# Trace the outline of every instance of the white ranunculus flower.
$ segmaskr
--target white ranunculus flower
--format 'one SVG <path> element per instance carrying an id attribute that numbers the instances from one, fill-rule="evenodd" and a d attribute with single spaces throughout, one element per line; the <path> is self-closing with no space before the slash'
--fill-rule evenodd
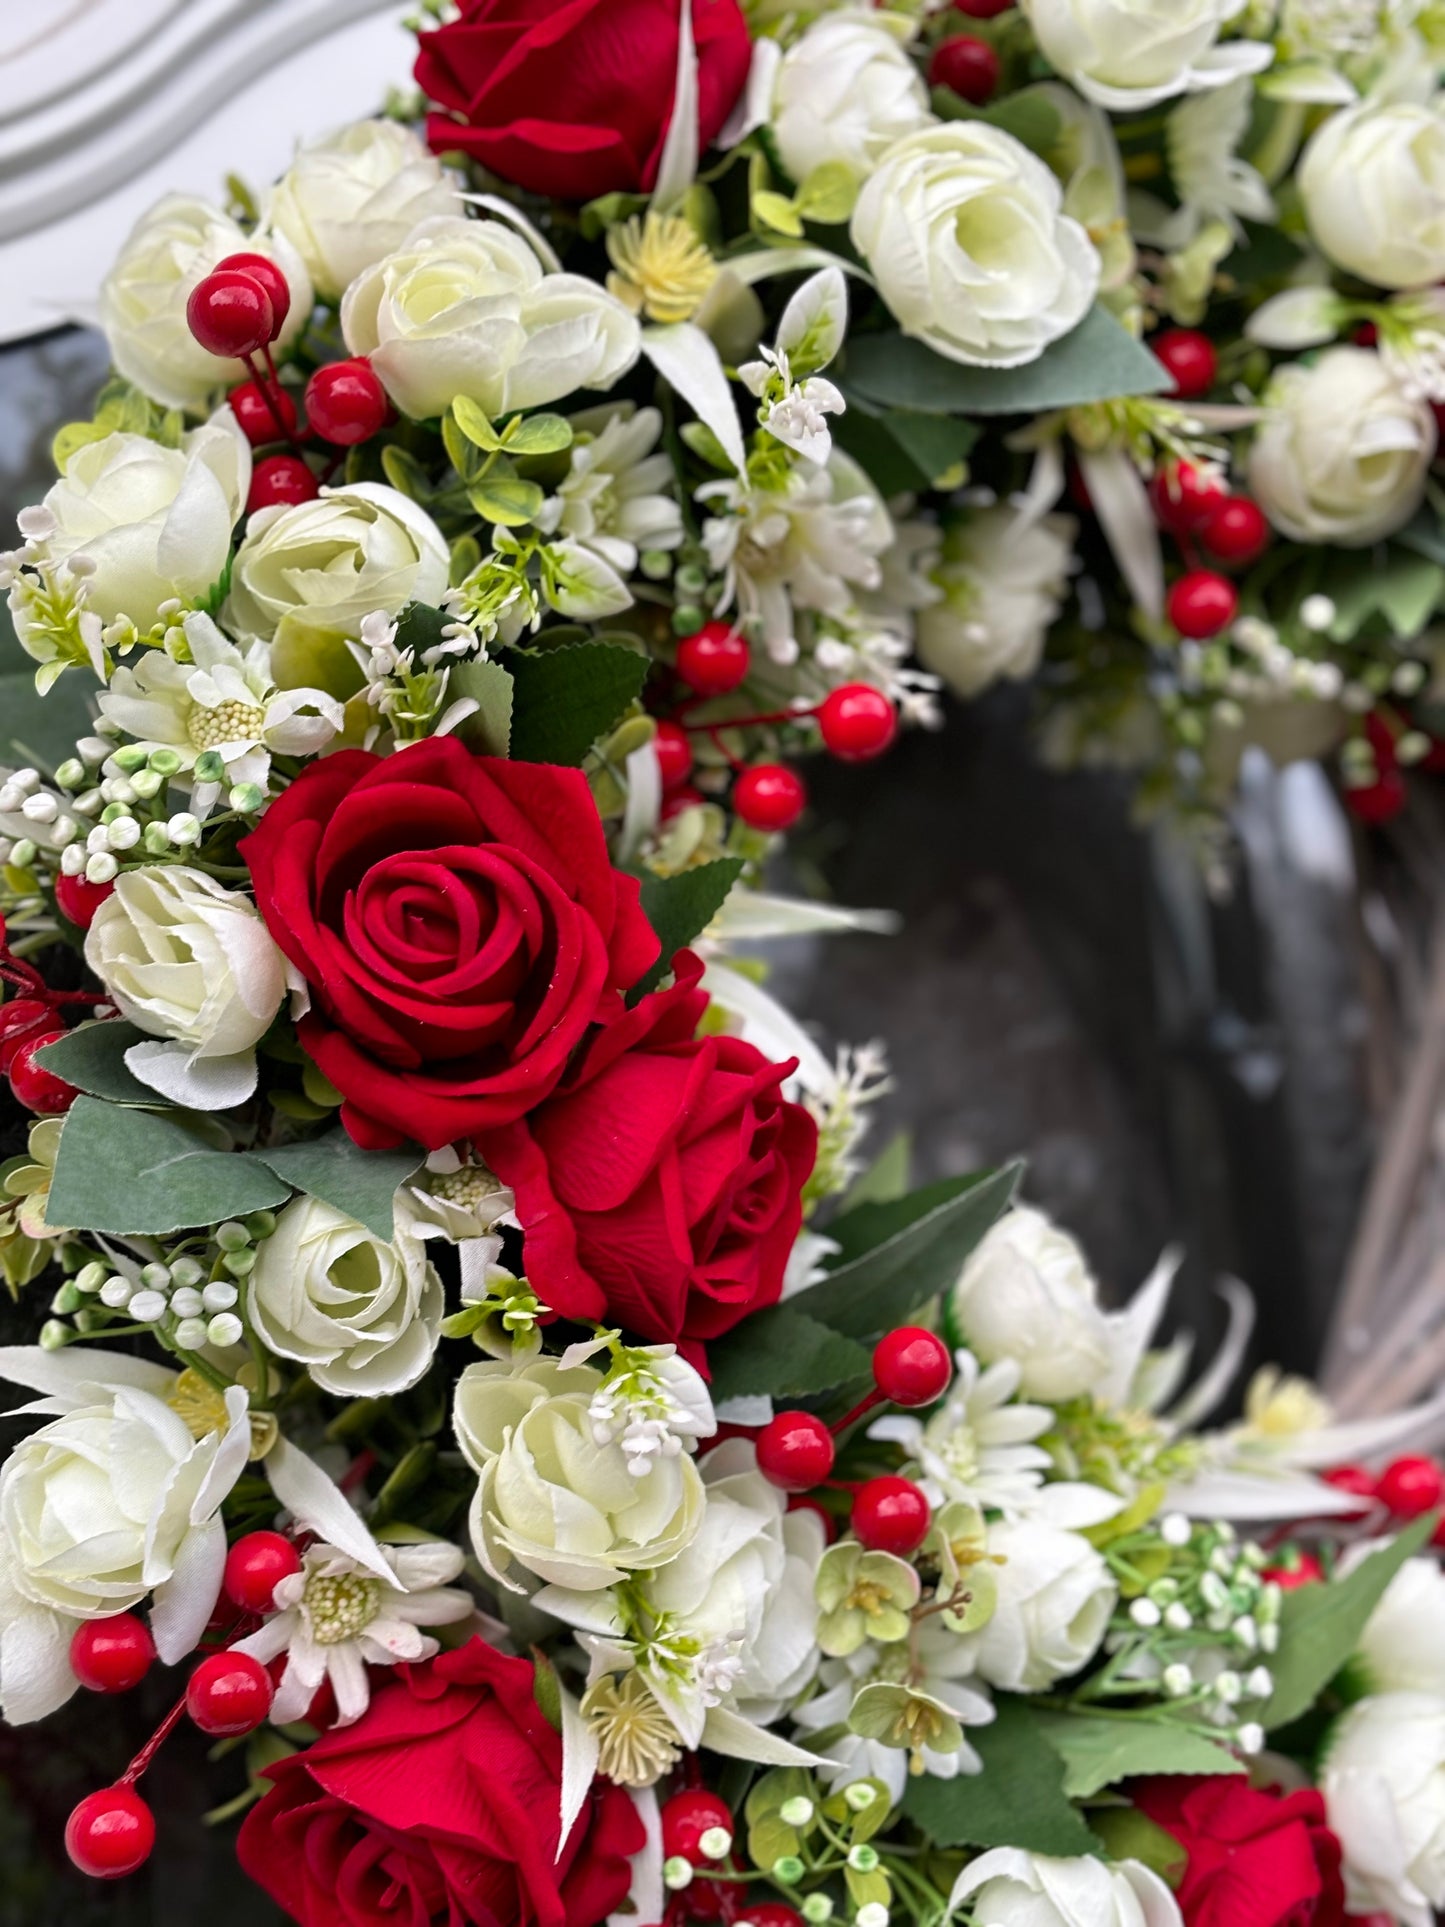
<path id="1" fill-rule="evenodd" d="M 261 1243 L 247 1286 L 249 1316 L 260 1338 L 276 1355 L 302 1363 L 318 1386 L 339 1396 L 364 1397 L 393 1394 L 417 1382 L 427 1369 L 437 1344 L 444 1305 L 441 1281 L 426 1257 L 424 1243 L 400 1231 L 389 1243 L 326 1203 L 303 1195 L 279 1213 L 275 1232 Z"/>
<path id="2" fill-rule="evenodd" d="M 1331 115 L 1308 143 L 1299 170 L 1299 184 L 1311 233 L 1319 248 L 1339 267 L 1376 286 L 1398 290 L 1424 287 L 1445 280 L 1445 98 L 1437 94 L 1430 104 L 1372 99 Z"/>
<path id="3" fill-rule="evenodd" d="M 1077 1243 L 1038 1210 L 1020 1206 L 996 1223 L 971 1255 L 949 1297 L 949 1315 L 974 1353 L 986 1364 L 1010 1358 L 1020 1366 L 1019 1394 L 1053 1404 L 1088 1392 L 1107 1369 L 1113 1354 L 1107 1317 L 1098 1304 L 1098 1286 Z"/>
<path id="4" fill-rule="evenodd" d="M 124 1016 L 160 1042 L 134 1044 L 125 1054 L 134 1075 L 178 1104 L 217 1110 L 243 1102 L 256 1088 L 255 1047 L 276 1016 L 291 980 L 288 965 L 248 894 L 223 887 L 207 874 L 186 866 L 166 864 L 123 870 L 86 931 L 86 960 Z"/>
<path id="5" fill-rule="evenodd" d="M 1405 1561 L 1370 1618 L 1356 1650 L 1374 1693 L 1407 1691 L 1429 1693 L 1445 1698 L 1445 1576 L 1434 1559 L 1416 1558 Z M 1379 1545 L 1363 1542 L 1349 1549 L 1341 1564 L 1342 1575 L 1351 1571 Z"/>
<path id="6" fill-rule="evenodd" d="M 1104 1560 L 1081 1534 L 1033 1518 L 991 1523 L 988 1534 L 988 1555 L 1000 1562 L 996 1568 L 997 1600 L 993 1615 L 979 1631 L 969 1636 L 979 1677 L 1001 1690 L 1038 1693 L 1082 1669 L 1098 1650 L 1104 1638 L 1117 1597 L 1117 1588 Z"/>
<path id="7" fill-rule="evenodd" d="M 501 1360 L 469 1365 L 457 1383 L 453 1419 L 459 1446 L 480 1477 L 470 1516 L 472 1542 L 485 1569 L 512 1586 L 505 1569 L 514 1561 L 556 1587 L 597 1592 L 636 1572 L 650 1571 L 676 1557 L 695 1538 L 703 1519 L 704 1492 L 697 1466 L 686 1453 L 660 1456 L 643 1477 L 634 1472 L 620 1438 L 599 1446 L 591 1413 L 605 1375 L 588 1365 L 567 1366 L 544 1356 L 517 1368 Z"/>
<path id="8" fill-rule="evenodd" d="M 1030 362 L 1084 318 L 1100 282 L 1101 260 L 1085 229 L 1062 212 L 1063 189 L 1052 171 L 1013 136 L 982 121 L 948 123 L 906 137 L 890 147 L 859 195 L 850 232 L 904 333 L 919 338 L 941 355 L 962 363 L 1009 368 Z"/>
<path id="9" fill-rule="evenodd" d="M 641 348 L 639 322 L 617 298 L 581 275 L 546 272 L 531 244 L 502 220 L 442 218 L 423 222 L 399 249 L 360 275 L 347 290 L 341 309 L 344 338 L 353 353 L 366 353 L 399 410 L 415 418 L 439 417 L 463 394 L 493 416 L 554 403 L 579 388 L 609 389 L 635 364 Z"/>
<path id="10" fill-rule="evenodd" d="M 1002 504 L 983 508 L 951 522 L 944 533 L 941 559 L 929 575 L 943 599 L 920 610 L 917 619 L 918 657 L 960 695 L 971 697 L 1001 678 L 1024 680 L 1037 670 L 1049 630 L 1061 611 L 1075 560 L 1076 522 L 1063 514 L 1030 518 Z"/>
<path id="11" fill-rule="evenodd" d="M 624 579 L 636 570 L 640 551 L 670 551 L 682 545 L 684 529 L 672 462 L 658 447 L 663 425 L 660 410 L 624 403 L 571 417 L 574 434 L 568 473 L 535 520 L 544 533 L 563 535 L 599 556 Z"/>
<path id="12" fill-rule="evenodd" d="M 951 1912 L 971 1898 L 970 1919 L 979 1927 L 1183 1927 L 1183 1918 L 1168 1885 L 1143 1863 L 1129 1859 L 1111 1865 L 1092 1857 L 1054 1858 L 1012 1848 L 996 1848 L 973 1860 L 956 1881 L 950 1899 Z"/>
<path id="13" fill-rule="evenodd" d="M 364 119 L 344 127 L 302 148 L 271 194 L 267 208 L 268 221 L 292 243 L 302 259 L 318 294 L 329 301 L 339 297 L 357 276 L 399 247 L 424 219 L 462 216 L 464 207 L 458 186 L 411 128 L 390 119 Z"/>
<path id="14" fill-rule="evenodd" d="M 394 616 L 410 601 L 438 605 L 449 583 L 449 545 L 430 516 L 406 496 L 383 483 L 364 483 L 324 491 L 315 501 L 263 509 L 252 516 L 235 559 L 224 620 L 241 634 L 268 642 L 285 630 L 359 639 L 363 620 L 375 611 Z"/>
<path id="15" fill-rule="evenodd" d="M 1273 525 L 1293 541 L 1363 548 L 1405 526 L 1419 509 L 1439 437 L 1433 413 L 1424 398 L 1408 394 L 1378 355 L 1367 349 L 1340 345 L 1311 363 L 1286 365 L 1275 373 L 1265 394 L 1265 418 L 1256 435 L 1249 462 L 1249 487 Z"/>
<path id="16" fill-rule="evenodd" d="M 895 16 L 848 14 L 825 15 L 808 27 L 783 56 L 776 76 L 771 126 L 783 164 L 795 182 L 802 184 L 817 167 L 841 163 L 863 180 L 877 164 L 895 140 L 936 123 L 920 70 L 887 22 Z"/>
<path id="17" fill-rule="evenodd" d="M 249 372 L 242 362 L 209 354 L 192 336 L 185 311 L 192 290 L 224 257 L 239 252 L 263 253 L 273 259 L 284 274 L 291 290 L 290 308 L 277 340 L 284 347 L 307 323 L 313 304 L 312 286 L 300 257 L 285 236 L 263 232 L 248 235 L 235 221 L 209 203 L 192 196 L 171 193 L 138 220 L 100 290 L 99 317 L 117 370 L 154 400 L 168 407 L 201 410 L 218 389 L 246 380 Z"/>
<path id="18" fill-rule="evenodd" d="M 1146 108 L 1180 94 L 1221 86 L 1240 76 L 1258 73 L 1270 64 L 1274 54 L 1270 43 L 1241 40 L 1218 45 L 1220 30 L 1242 11 L 1246 0 L 1019 0 L 1045 57 L 1080 93 L 1111 112 L 1128 112 Z"/>
<path id="19" fill-rule="evenodd" d="M 1347 1900 L 1352 1913 L 1383 1913 L 1407 1927 L 1432 1927 L 1436 1909 L 1445 1906 L 1445 1697 L 1417 1692 L 1396 1692 L 1363 1699 L 1342 1715 L 1327 1744 L 1321 1781 L 1329 1824 L 1343 1847 Z"/>

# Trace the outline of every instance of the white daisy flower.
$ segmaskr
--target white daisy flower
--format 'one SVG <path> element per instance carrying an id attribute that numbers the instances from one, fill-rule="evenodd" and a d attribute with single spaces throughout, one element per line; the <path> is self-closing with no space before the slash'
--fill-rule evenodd
<path id="1" fill-rule="evenodd" d="M 956 1373 L 946 1397 L 927 1419 L 901 1414 L 885 1417 L 871 1425 L 868 1436 L 901 1444 L 909 1455 L 918 1482 L 935 1508 L 948 1501 L 960 1501 L 1011 1515 L 1030 1507 L 1052 1462 L 1050 1454 L 1033 1443 L 1053 1425 L 1053 1413 L 1045 1406 L 1012 1402 L 1021 1378 L 1018 1362 L 1006 1358 L 983 1370 L 972 1353 L 962 1348 L 955 1353 Z"/>
<path id="2" fill-rule="evenodd" d="M 593 410 L 571 418 L 576 437 L 572 447 L 569 474 L 535 520 L 544 533 L 566 535 L 603 558 L 623 578 L 636 571 L 640 551 L 668 551 L 680 546 L 684 533 L 681 511 L 671 492 L 674 471 L 667 455 L 655 451 L 663 426 L 660 410 L 623 405 Z"/>

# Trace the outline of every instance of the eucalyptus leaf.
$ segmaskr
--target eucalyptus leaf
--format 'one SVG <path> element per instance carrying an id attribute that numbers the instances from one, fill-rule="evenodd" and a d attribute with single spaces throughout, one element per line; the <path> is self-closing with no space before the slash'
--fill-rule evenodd
<path id="1" fill-rule="evenodd" d="M 389 1241 L 394 1234 L 393 1203 L 396 1190 L 414 1176 L 423 1162 L 423 1152 L 414 1146 L 388 1151 L 363 1151 L 339 1128 L 309 1142 L 255 1152 L 253 1156 L 289 1186 L 318 1199 L 361 1224 L 378 1237 Z"/>
<path id="2" fill-rule="evenodd" d="M 452 666 L 448 687 L 448 699 L 471 699 L 478 704 L 478 709 L 457 725 L 453 732 L 473 753 L 501 757 L 509 756 L 514 690 L 512 675 L 500 663 L 488 660 L 462 660 Z"/>
<path id="3" fill-rule="evenodd" d="M 717 914 L 745 867 L 742 858 L 721 858 L 667 878 L 649 874 L 642 880 L 641 905 L 659 938 L 662 951 L 656 964 L 631 992 L 628 1001 L 635 1002 L 658 983 L 671 968 L 674 955 L 697 938 Z"/>
<path id="4" fill-rule="evenodd" d="M 198 1226 L 209 1226 L 283 1203 L 291 1188 L 255 1155 L 215 1149 L 175 1119 L 82 1095 L 74 1101 L 65 1119 L 46 1211 L 52 1224 L 70 1229 L 102 1231 L 124 1236 L 161 1235 Z"/>
<path id="5" fill-rule="evenodd" d="M 62 1039 L 35 1054 L 39 1065 L 87 1094 L 121 1104 L 165 1109 L 167 1101 L 154 1089 L 142 1083 L 125 1064 L 123 1053 L 135 1044 L 147 1041 L 147 1034 L 123 1018 L 89 1022 L 74 1029 Z"/>

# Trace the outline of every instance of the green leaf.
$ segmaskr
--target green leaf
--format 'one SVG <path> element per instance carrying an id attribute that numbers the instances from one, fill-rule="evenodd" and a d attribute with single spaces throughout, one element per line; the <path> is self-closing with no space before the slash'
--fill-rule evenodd
<path id="1" fill-rule="evenodd" d="M 87 667 L 69 667 L 44 697 L 35 688 L 35 664 L 16 673 L 0 675 L 0 763 L 35 763 L 50 772 L 73 755 L 77 738 L 93 733 L 92 702 L 100 687 Z"/>
<path id="2" fill-rule="evenodd" d="M 1269 1663 L 1276 1686 L 1261 1721 L 1271 1731 L 1302 1716 L 1353 1654 L 1367 1623 L 1389 1585 L 1406 1560 L 1422 1549 L 1435 1527 L 1436 1515 L 1432 1514 L 1417 1521 L 1388 1546 L 1370 1555 L 1347 1578 L 1301 1587 L 1285 1596 L 1281 1612 L 1279 1649 Z"/>
<path id="3" fill-rule="evenodd" d="M 517 760 L 579 766 L 595 743 L 608 734 L 640 693 L 649 669 L 648 657 L 625 645 L 589 641 L 539 650 L 507 652 L 506 666 L 514 681 L 511 753 Z"/>
<path id="4" fill-rule="evenodd" d="M 415 456 L 398 445 L 389 443 L 382 448 L 380 460 L 387 482 L 398 491 L 417 503 L 425 505 L 433 499 L 434 492 L 427 471 Z"/>
<path id="5" fill-rule="evenodd" d="M 714 1402 L 746 1395 L 791 1399 L 825 1393 L 870 1376 L 871 1352 L 786 1304 L 761 1311 L 709 1346 L 710 1392 Z"/>
<path id="6" fill-rule="evenodd" d="M 1188 1865 L 1189 1853 L 1169 1832 L 1148 1819 L 1136 1807 L 1107 1808 L 1091 1815 L 1090 1823 L 1102 1840 L 1110 1859 L 1116 1862 L 1128 1859 L 1142 1862 L 1176 1890 Z"/>
<path id="7" fill-rule="evenodd" d="M 1059 110 L 1037 92 L 1009 96 L 982 109 L 972 106 L 948 88 L 934 88 L 933 93 L 934 111 L 944 120 L 979 120 L 1003 130 L 1038 154 L 1046 155 L 1062 140 L 1063 124 Z"/>
<path id="8" fill-rule="evenodd" d="M 983 1772 L 947 1780 L 924 1777 L 909 1780 L 901 1808 L 941 1848 L 1010 1846 L 1053 1857 L 1070 1857 L 1099 1852 L 1100 1843 L 1064 1791 L 1065 1765 L 1046 1737 L 1036 1714 L 1021 1699 L 1002 1697 L 996 1702 L 996 1720 L 989 1726 L 969 1728 L 967 1738 L 983 1761 Z"/>
<path id="9" fill-rule="evenodd" d="M 872 412 L 856 396 L 853 405 L 835 422 L 834 435 L 844 449 L 859 462 L 884 494 L 927 491 L 937 479 L 965 460 L 980 435 L 979 425 L 960 417 L 895 409 Z"/>
<path id="10" fill-rule="evenodd" d="M 538 484 L 518 477 L 498 476 L 494 473 L 479 480 L 468 489 L 468 498 L 474 511 L 486 521 L 508 527 L 523 526 L 532 522 L 542 507 L 546 495 Z"/>
<path id="11" fill-rule="evenodd" d="M 1365 572 L 1339 558 L 1339 580 L 1330 582 L 1330 593 L 1337 610 L 1328 632 L 1332 641 L 1347 642 L 1355 637 L 1372 614 L 1383 615 L 1395 637 L 1410 640 L 1419 636 L 1437 605 L 1445 584 L 1445 565 L 1417 551 L 1412 553 L 1394 546 Z"/>
<path id="12" fill-rule="evenodd" d="M 484 410 L 470 396 L 458 395 L 453 402 L 451 413 L 464 436 L 476 446 L 490 453 L 496 453 L 502 446 L 501 439 Z"/>
<path id="13" fill-rule="evenodd" d="M 392 1151 L 362 1151 L 339 1129 L 307 1142 L 251 1154 L 286 1184 L 324 1202 L 364 1226 L 379 1238 L 390 1240 L 394 1232 L 393 1205 L 395 1190 L 415 1174 L 424 1159 L 415 1145 Z"/>
<path id="14" fill-rule="evenodd" d="M 1417 554 L 1437 563 L 1445 564 L 1445 524 L 1435 506 L 1427 502 L 1413 519 L 1394 539 Z"/>
<path id="15" fill-rule="evenodd" d="M 440 646 L 445 640 L 444 631 L 450 624 L 451 618 L 439 608 L 413 601 L 405 605 L 397 619 L 396 649 L 401 650 L 414 650 L 418 661 L 424 652 Z"/>
<path id="16" fill-rule="evenodd" d="M 896 1202 L 907 1194 L 912 1150 L 911 1132 L 901 1131 L 895 1135 L 872 1163 L 858 1178 L 846 1194 L 843 1204 L 845 1214 L 865 1204 L 888 1204 Z"/>
<path id="17" fill-rule="evenodd" d="M 513 677 L 500 663 L 487 660 L 463 660 L 452 665 L 448 687 L 448 700 L 470 698 L 479 704 L 478 710 L 458 724 L 453 732 L 475 754 L 502 757 L 509 756 L 514 693 Z"/>
<path id="18" fill-rule="evenodd" d="M 942 357 L 920 341 L 893 332 L 863 337 L 849 345 L 841 386 L 874 405 L 940 415 L 989 415 L 1032 414 L 1127 396 L 1163 394 L 1171 390 L 1171 379 L 1158 360 L 1103 308 L 1096 306 L 1072 332 L 1049 346 L 1036 360 L 1014 370 L 966 366 Z"/>
<path id="19" fill-rule="evenodd" d="M 147 1040 L 147 1034 L 126 1020 L 104 1020 L 83 1024 L 59 1041 L 36 1053 L 37 1063 L 85 1093 L 120 1104 L 159 1109 L 169 1108 L 166 1099 L 135 1077 L 124 1062 L 124 1052 L 133 1045 Z"/>
<path id="20" fill-rule="evenodd" d="M 744 859 L 732 857 L 713 861 L 670 877 L 644 876 L 641 894 L 642 907 L 662 943 L 658 962 L 631 992 L 628 1001 L 633 1002 L 652 989 L 671 968 L 674 956 L 702 933 L 718 912 L 744 869 Z"/>
<path id="21" fill-rule="evenodd" d="M 797 239 L 802 238 L 804 231 L 802 219 L 794 202 L 787 197 L 773 190 L 763 190 L 753 193 L 752 208 L 757 219 L 773 230 Z"/>
<path id="22" fill-rule="evenodd" d="M 538 456 L 562 451 L 570 447 L 574 439 L 573 427 L 563 416 L 546 413 L 527 417 L 518 417 L 508 424 L 504 437 L 506 449 L 510 455 Z"/>
<path id="23" fill-rule="evenodd" d="M 1039 1711 L 1035 1715 L 1042 1733 L 1065 1763 L 1065 1790 L 1072 1798 L 1084 1799 L 1129 1777 L 1157 1774 L 1204 1775 L 1242 1773 L 1245 1766 L 1226 1749 L 1168 1718 L 1145 1719 L 1097 1713 L 1081 1714 Z"/>
<path id="24" fill-rule="evenodd" d="M 215 1150 L 174 1119 L 81 1096 L 67 1112 L 47 1208 L 52 1223 L 72 1229 L 104 1231 L 123 1236 L 161 1235 L 189 1227 L 210 1226 L 285 1202 L 290 1187 L 254 1155 Z"/>

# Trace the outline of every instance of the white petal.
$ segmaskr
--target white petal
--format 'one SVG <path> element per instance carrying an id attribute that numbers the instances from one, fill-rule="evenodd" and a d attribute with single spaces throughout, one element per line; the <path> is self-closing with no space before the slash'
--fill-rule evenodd
<path id="1" fill-rule="evenodd" d="M 394 1585 L 394 1573 L 376 1540 L 337 1486 L 312 1459 L 280 1434 L 264 1459 L 264 1466 L 276 1497 L 300 1524 L 343 1552 L 389 1586 Z"/>
<path id="2" fill-rule="evenodd" d="M 197 1647 L 219 1596 L 227 1549 L 226 1533 L 219 1517 L 190 1531 L 182 1543 L 172 1574 L 154 1590 L 150 1627 L 159 1659 L 166 1665 L 174 1665 Z"/>
<path id="3" fill-rule="evenodd" d="M 203 1111 L 218 1111 L 242 1105 L 254 1094 L 258 1080 L 258 1066 L 253 1050 L 223 1057 L 205 1058 L 193 1053 L 187 1046 L 173 1040 L 141 1042 L 129 1047 L 123 1057 L 127 1066 L 140 1081 L 179 1107 Z"/>

